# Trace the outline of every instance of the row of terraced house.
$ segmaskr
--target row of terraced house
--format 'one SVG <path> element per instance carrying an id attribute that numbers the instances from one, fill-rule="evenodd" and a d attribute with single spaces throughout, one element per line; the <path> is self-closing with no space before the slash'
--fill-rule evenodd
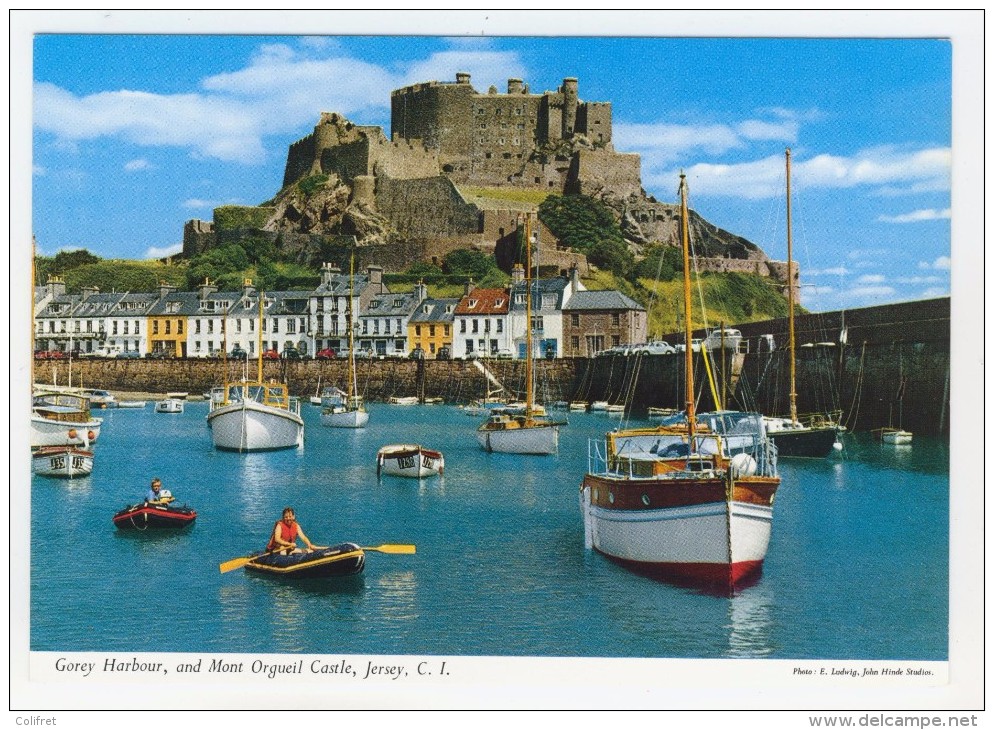
<path id="1" fill-rule="evenodd" d="M 239 347 L 251 357 L 269 349 L 284 353 L 293 350 L 306 358 L 328 348 L 340 354 L 348 345 L 347 315 L 352 311 L 354 346 L 366 355 L 405 358 L 417 350 L 426 357 L 525 357 L 528 284 L 520 265 L 513 270 L 510 287 L 481 288 L 468 281 L 461 298 L 429 298 L 426 285 L 419 283 L 410 292 L 392 293 L 383 280 L 381 267 L 371 266 L 351 280 L 338 269 L 326 264 L 322 269 L 320 284 L 312 291 L 260 291 L 247 279 L 240 291 L 221 292 L 209 281 L 189 293 L 164 284 L 151 293 L 106 293 L 90 287 L 79 294 L 67 294 L 64 282 L 56 276 L 34 291 L 35 350 L 118 356 L 215 357 Z M 617 291 L 586 291 L 575 269 L 566 276 L 530 281 L 533 353 L 537 357 L 584 357 L 618 345 L 636 344 L 646 341 L 647 319 L 644 307 Z"/>

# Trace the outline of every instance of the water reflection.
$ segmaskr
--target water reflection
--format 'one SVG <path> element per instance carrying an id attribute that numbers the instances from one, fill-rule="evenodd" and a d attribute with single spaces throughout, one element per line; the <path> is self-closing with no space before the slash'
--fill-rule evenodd
<path id="1" fill-rule="evenodd" d="M 413 571 L 395 571 L 381 574 L 376 581 L 378 615 L 384 620 L 401 622 L 417 618 L 419 614 L 417 603 L 418 582 Z"/>
<path id="2" fill-rule="evenodd" d="M 728 603 L 729 633 L 727 655 L 731 657 L 743 657 L 758 658 L 773 655 L 774 649 L 771 634 L 773 623 L 773 601 L 772 590 L 765 584 L 760 583 L 729 598 Z"/>

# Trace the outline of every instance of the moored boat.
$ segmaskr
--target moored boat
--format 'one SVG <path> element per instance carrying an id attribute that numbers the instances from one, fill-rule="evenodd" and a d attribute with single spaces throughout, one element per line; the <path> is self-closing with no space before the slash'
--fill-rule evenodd
<path id="1" fill-rule="evenodd" d="M 356 575 L 363 571 L 365 564 L 365 554 L 362 548 L 353 543 L 344 543 L 311 551 L 277 552 L 264 552 L 256 553 L 249 562 L 244 565 L 245 569 L 267 575 L 295 579 L 315 579 L 344 577 Z"/>
<path id="2" fill-rule="evenodd" d="M 384 446 L 377 453 L 377 476 L 384 474 L 396 476 L 418 478 L 444 474 L 444 457 L 441 452 L 423 447 L 419 445 L 399 444 Z"/>
<path id="3" fill-rule="evenodd" d="M 347 392 L 337 391 L 342 394 L 328 404 L 324 403 L 320 418 L 321 425 L 334 428 L 364 428 L 369 420 L 369 414 L 365 407 L 363 398 L 359 395 L 355 360 L 354 323 L 353 301 L 355 296 L 354 285 L 354 249 L 350 259 L 350 282 L 346 313 L 346 326 L 349 349 L 347 361 Z"/>
<path id="4" fill-rule="evenodd" d="M 590 404 L 590 411 L 607 411 L 609 403 L 607 401 L 599 400 L 600 401 L 595 401 Z"/>
<path id="5" fill-rule="evenodd" d="M 589 405 L 586 401 L 571 401 L 568 406 L 569 411 L 578 412 L 584 412 L 588 409 Z"/>
<path id="6" fill-rule="evenodd" d="M 584 522 L 585 544 L 632 571 L 671 581 L 729 593 L 760 576 L 772 528 L 772 501 L 781 481 L 777 473 L 776 449 L 766 434 L 761 414 L 726 411 L 696 416 L 691 317 L 689 231 L 685 178 L 681 176 L 681 231 L 683 240 L 686 410 L 684 421 L 644 429 L 614 430 L 588 447 L 588 469 L 581 486 L 580 504 Z"/>
<path id="7" fill-rule="evenodd" d="M 180 506 L 173 506 L 168 497 L 157 502 L 144 502 L 126 507 L 114 515 L 113 522 L 118 529 L 125 530 L 144 530 L 152 528 L 181 529 L 192 525 L 196 519 L 197 515 L 196 511 L 186 505 Z"/>
<path id="8" fill-rule="evenodd" d="M 96 442 L 101 430 L 102 419 L 90 417 L 90 401 L 88 396 L 62 392 L 50 392 L 38 391 L 33 398 L 31 420 L 31 447 L 74 445 L 87 447 Z"/>
<path id="9" fill-rule="evenodd" d="M 875 432 L 883 443 L 893 445 L 904 445 L 911 444 L 913 439 L 912 432 L 897 428 L 882 428 Z"/>
<path id="10" fill-rule="evenodd" d="M 418 398 L 415 396 L 390 396 L 387 403 L 394 405 L 418 405 Z"/>
<path id="11" fill-rule="evenodd" d="M 156 402 L 154 411 L 155 413 L 174 414 L 179 414 L 184 412 L 184 402 L 181 400 L 173 398 L 167 398 Z"/>
<path id="12" fill-rule="evenodd" d="M 166 397 L 169 399 L 182 400 L 186 400 L 190 394 L 187 392 L 167 392 Z"/>
<path id="13" fill-rule="evenodd" d="M 147 402 L 143 400 L 141 401 L 117 401 L 117 408 L 126 409 L 137 409 L 146 408 Z"/>
<path id="14" fill-rule="evenodd" d="M 94 455 L 92 451 L 83 449 L 73 446 L 48 446 L 38 448 L 32 452 L 32 472 L 43 476 L 67 478 L 71 479 L 89 475 L 93 469 Z"/>

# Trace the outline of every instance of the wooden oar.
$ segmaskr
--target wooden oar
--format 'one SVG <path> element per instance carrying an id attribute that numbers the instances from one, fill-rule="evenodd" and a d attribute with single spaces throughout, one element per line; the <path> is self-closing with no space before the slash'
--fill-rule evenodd
<path id="1" fill-rule="evenodd" d="M 285 547 L 281 547 L 278 549 L 259 555 L 247 557 L 242 557 L 230 560 L 219 565 L 219 569 L 221 573 L 229 572 L 243 567 L 249 563 L 262 557 L 276 553 L 286 549 Z"/>
<path id="2" fill-rule="evenodd" d="M 365 551 L 372 551 L 393 554 L 416 554 L 416 546 L 412 544 L 384 544 L 376 547 L 362 547 L 361 549 Z"/>

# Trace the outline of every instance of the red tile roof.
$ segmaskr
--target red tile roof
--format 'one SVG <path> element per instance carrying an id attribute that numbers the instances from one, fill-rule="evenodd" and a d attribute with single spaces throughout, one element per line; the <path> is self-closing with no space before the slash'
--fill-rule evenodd
<path id="1" fill-rule="evenodd" d="M 478 288 L 461 298 L 454 311 L 455 316 L 492 315 L 507 314 L 509 310 L 509 292 L 505 289 L 488 289 Z"/>

